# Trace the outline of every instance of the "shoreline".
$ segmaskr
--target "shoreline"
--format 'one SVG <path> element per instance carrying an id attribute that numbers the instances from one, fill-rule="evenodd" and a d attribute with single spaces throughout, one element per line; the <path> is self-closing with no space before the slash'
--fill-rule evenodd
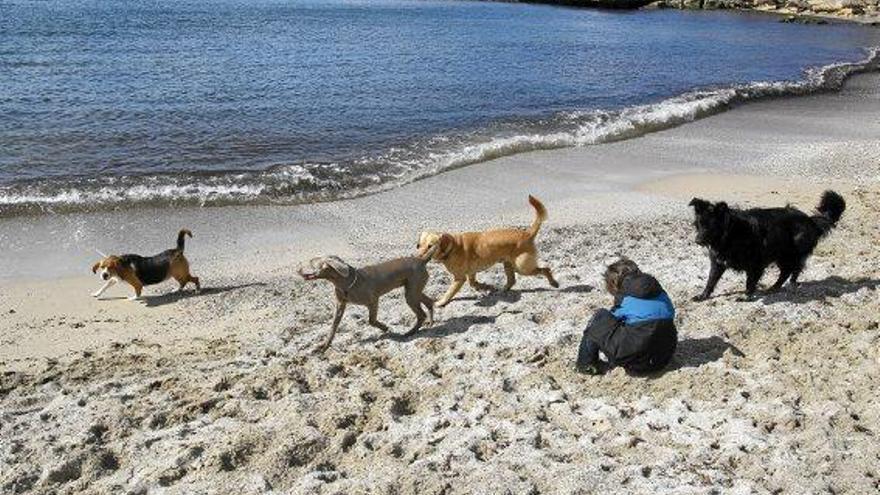
<path id="1" fill-rule="evenodd" d="M 570 212 L 579 208 L 590 214 L 599 211 L 602 203 L 628 201 L 628 207 L 611 213 L 605 220 L 626 219 L 648 213 L 656 205 L 638 191 L 639 184 L 672 175 L 700 172 L 751 173 L 765 167 L 773 169 L 776 165 L 759 163 L 783 159 L 787 156 L 761 156 L 766 153 L 800 154 L 809 161 L 818 143 L 845 140 L 849 131 L 861 146 L 872 147 L 868 131 L 856 128 L 843 117 L 835 117 L 833 105 L 871 89 L 869 81 L 880 80 L 880 72 L 873 71 L 848 77 L 840 90 L 761 100 L 691 122 L 631 139 L 582 147 L 525 152 L 450 170 L 379 192 L 342 200 L 285 206 L 166 207 L 0 218 L 0 238 L 9 255 L 0 261 L 0 286 L 28 280 L 45 280 L 83 273 L 100 252 L 157 252 L 168 247 L 174 232 L 185 227 L 194 231 L 195 237 L 188 245 L 188 252 L 198 253 L 212 260 L 211 269 L 231 273 L 240 259 L 266 252 L 301 259 L 335 250 L 344 255 L 374 249 L 377 244 L 407 246 L 420 230 L 439 228 L 459 230 L 528 222 L 531 213 L 524 199 L 530 192 L 551 203 L 561 202 L 562 214 L 550 207 L 551 221 L 561 226 L 581 223 L 582 219 Z M 827 137 L 809 122 L 803 124 L 792 118 L 778 118 L 778 130 L 766 125 L 762 133 L 782 132 L 804 144 L 787 150 L 765 142 L 762 150 L 742 150 L 741 156 L 733 155 L 722 139 L 708 144 L 706 157 L 720 152 L 720 162 L 709 163 L 683 149 L 677 142 L 708 128 L 714 137 L 726 130 L 743 134 L 751 116 L 774 112 L 774 108 L 792 108 L 812 118 L 827 110 L 825 118 L 838 124 Z M 817 142 L 794 136 L 784 128 L 804 127 Z M 494 200 L 484 202 L 486 181 L 494 186 Z M 413 228 L 396 213 L 412 214 L 419 225 Z M 377 223 L 376 233 L 363 230 L 363 223 Z M 862 175 L 856 164 L 849 164 L 846 169 Z M 476 211 L 479 204 L 480 216 L 467 215 L 466 210 Z M 666 154 L 654 159 L 653 147 Z M 673 212 L 675 206 L 668 202 L 661 207 Z M 279 257 L 272 269 L 285 266 Z M 456 210 L 443 206 L 457 204 Z M 640 164 L 654 162 L 648 168 Z M 239 252 L 229 252 L 233 245 Z"/>

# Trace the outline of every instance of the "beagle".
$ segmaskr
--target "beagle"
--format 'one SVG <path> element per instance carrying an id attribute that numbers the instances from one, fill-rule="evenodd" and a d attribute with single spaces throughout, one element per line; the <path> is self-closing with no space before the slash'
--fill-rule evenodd
<path id="1" fill-rule="evenodd" d="M 192 237 L 191 231 L 185 229 L 179 231 L 176 248 L 170 249 L 151 257 L 145 257 L 134 254 L 115 255 L 107 256 L 92 266 L 92 272 L 97 273 L 100 269 L 100 274 L 105 283 L 99 290 L 92 294 L 96 298 L 101 296 L 106 290 L 120 280 L 125 281 L 133 287 L 135 295 L 128 298 L 134 300 L 140 298 L 144 286 L 157 284 L 173 277 L 180 285 L 178 291 L 182 290 L 189 282 L 194 283 L 198 292 L 200 288 L 199 278 L 191 275 L 188 262 L 184 255 L 185 240 L 186 236 Z"/>

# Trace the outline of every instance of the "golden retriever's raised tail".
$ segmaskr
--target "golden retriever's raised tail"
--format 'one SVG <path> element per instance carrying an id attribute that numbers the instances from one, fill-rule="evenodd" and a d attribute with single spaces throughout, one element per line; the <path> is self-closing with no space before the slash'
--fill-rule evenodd
<path id="1" fill-rule="evenodd" d="M 529 194 L 528 199 L 530 205 L 536 210 L 536 216 L 528 231 L 528 238 L 521 242 L 532 241 L 537 235 L 543 222 L 546 221 L 548 215 L 545 206 L 535 197 Z"/>

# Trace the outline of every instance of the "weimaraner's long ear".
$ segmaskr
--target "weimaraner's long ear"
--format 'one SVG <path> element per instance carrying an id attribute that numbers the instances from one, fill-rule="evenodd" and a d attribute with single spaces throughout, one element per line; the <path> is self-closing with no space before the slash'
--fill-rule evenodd
<path id="1" fill-rule="evenodd" d="M 351 267 L 341 259 L 335 256 L 328 256 L 325 261 L 332 269 L 338 273 L 343 277 L 348 277 Z"/>

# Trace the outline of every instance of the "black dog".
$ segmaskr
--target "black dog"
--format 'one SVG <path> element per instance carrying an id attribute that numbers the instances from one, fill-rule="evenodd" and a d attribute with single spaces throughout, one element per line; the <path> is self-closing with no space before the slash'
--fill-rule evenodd
<path id="1" fill-rule="evenodd" d="M 765 270 L 771 263 L 776 263 L 780 270 L 779 278 L 770 290 L 779 290 L 789 277 L 794 288 L 807 259 L 811 255 L 819 240 L 830 232 L 842 215 L 846 207 L 844 199 L 834 191 L 826 191 L 822 196 L 816 215 L 810 216 L 790 206 L 783 208 L 759 208 L 743 210 L 728 207 L 725 202 L 712 203 L 695 197 L 689 204 L 695 211 L 696 243 L 709 249 L 711 267 L 705 290 L 693 300 L 700 301 L 710 297 L 723 273 L 729 268 L 739 271 L 745 271 L 747 275 L 746 290 L 747 299 L 753 297 L 759 281 Z"/>

